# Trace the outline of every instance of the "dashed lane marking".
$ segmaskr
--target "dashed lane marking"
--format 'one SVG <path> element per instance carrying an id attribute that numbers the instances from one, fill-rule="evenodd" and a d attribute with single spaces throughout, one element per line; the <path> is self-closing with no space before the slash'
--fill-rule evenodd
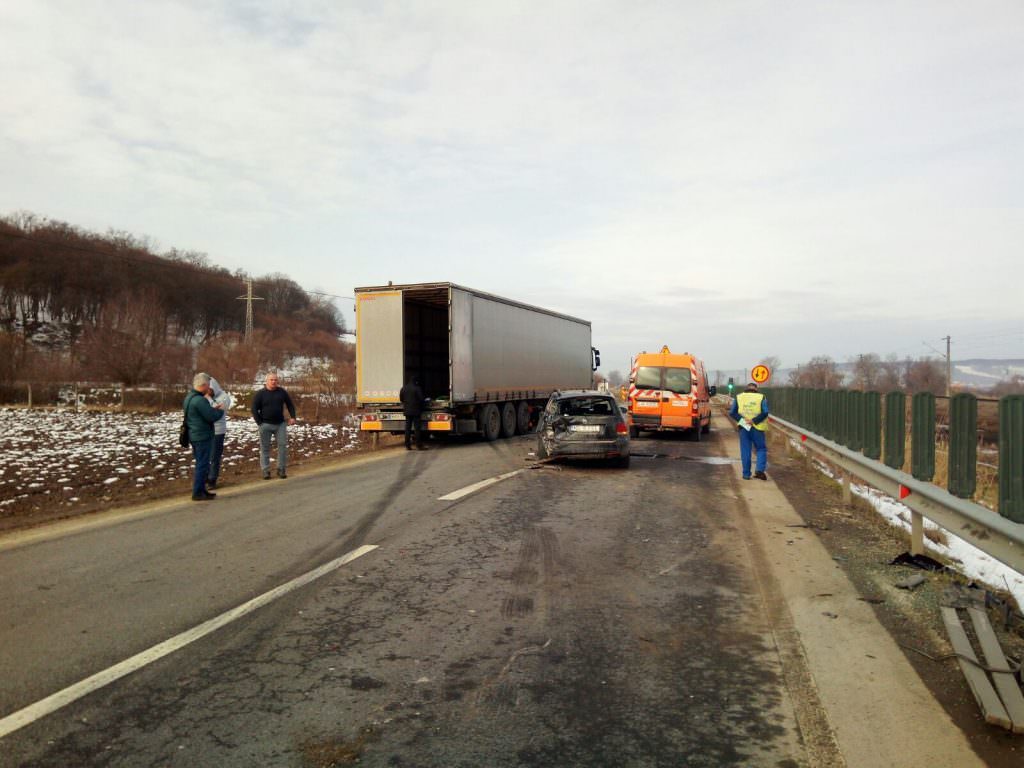
<path id="1" fill-rule="evenodd" d="M 520 469 L 486 479 L 439 497 L 438 501 L 455 501 L 492 485 L 519 474 L 525 470 Z"/>
<path id="2" fill-rule="evenodd" d="M 364 545 L 352 551 L 291 580 L 238 606 L 156 645 L 22 709 L 0 719 L 0 739 L 32 723 L 103 687 L 208 635 L 238 619 L 378 548 L 378 545 Z"/>

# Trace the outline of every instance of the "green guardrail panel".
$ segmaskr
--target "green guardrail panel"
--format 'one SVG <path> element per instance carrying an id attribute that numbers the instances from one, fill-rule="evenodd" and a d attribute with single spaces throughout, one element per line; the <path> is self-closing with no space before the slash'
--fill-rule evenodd
<path id="1" fill-rule="evenodd" d="M 881 395 L 877 392 L 866 392 L 863 396 L 863 418 L 862 422 L 863 446 L 863 452 L 866 457 L 876 460 L 881 459 L 881 445 L 882 441 L 881 426 Z"/>
<path id="2" fill-rule="evenodd" d="M 844 402 L 842 397 L 843 393 L 839 390 L 829 390 L 831 434 L 830 439 L 837 443 L 842 443 L 842 437 L 844 433 Z"/>
<path id="3" fill-rule="evenodd" d="M 935 425 L 936 417 L 935 396 L 929 393 L 920 393 L 913 395 L 912 399 L 911 428 L 911 465 L 913 477 L 923 481 L 931 481 L 935 473 Z"/>
<path id="4" fill-rule="evenodd" d="M 851 391 L 848 393 L 849 403 L 849 430 L 847 447 L 852 450 L 860 452 L 863 448 L 864 428 L 864 410 L 863 393 L 859 391 Z"/>
<path id="5" fill-rule="evenodd" d="M 977 424 L 978 410 L 976 396 L 966 393 L 962 393 L 953 396 L 950 401 L 949 430 L 949 444 L 948 489 L 950 493 L 961 498 L 973 498 L 976 488 L 977 464 Z"/>
<path id="6" fill-rule="evenodd" d="M 815 433 L 822 435 L 826 435 L 828 431 L 829 427 L 827 403 L 825 398 L 827 394 L 825 390 L 815 389 L 812 394 L 815 417 Z"/>
<path id="7" fill-rule="evenodd" d="M 884 463 L 891 468 L 901 470 L 905 462 L 906 434 L 906 395 L 902 392 L 895 391 L 885 394 L 885 430 Z"/>
<path id="8" fill-rule="evenodd" d="M 999 514 L 1017 523 L 1024 523 L 1024 395 L 1011 395 L 1001 398 L 999 405 Z"/>

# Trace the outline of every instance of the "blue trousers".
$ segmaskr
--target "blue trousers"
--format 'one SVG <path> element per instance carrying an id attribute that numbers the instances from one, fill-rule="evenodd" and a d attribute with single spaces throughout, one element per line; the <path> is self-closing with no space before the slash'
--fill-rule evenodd
<path id="1" fill-rule="evenodd" d="M 740 428 L 739 433 L 742 471 L 744 478 L 751 478 L 751 451 L 752 447 L 756 449 L 756 471 L 761 472 L 767 471 L 767 452 L 765 432 L 754 428 L 747 430 Z"/>
<path id="2" fill-rule="evenodd" d="M 210 467 L 212 440 L 208 439 L 199 442 L 191 441 L 195 462 L 195 468 L 192 492 L 194 497 L 202 495 L 206 492 L 205 486 Z"/>
<path id="3" fill-rule="evenodd" d="M 210 481 L 216 482 L 219 477 L 224 449 L 226 434 L 215 434 L 211 446 L 211 454 L 210 467 L 208 477 Z"/>

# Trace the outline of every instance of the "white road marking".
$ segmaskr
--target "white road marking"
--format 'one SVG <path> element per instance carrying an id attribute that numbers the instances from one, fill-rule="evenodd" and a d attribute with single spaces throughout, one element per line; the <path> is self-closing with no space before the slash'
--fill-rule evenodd
<path id="1" fill-rule="evenodd" d="M 364 545 L 215 617 L 45 698 L 39 701 L 0 719 L 0 739 L 125 676 L 206 636 L 234 621 L 378 548 L 378 545 Z"/>
<path id="2" fill-rule="evenodd" d="M 499 475 L 473 484 L 440 497 L 438 501 L 454 501 L 521 473 L 525 470 L 520 469 Z"/>

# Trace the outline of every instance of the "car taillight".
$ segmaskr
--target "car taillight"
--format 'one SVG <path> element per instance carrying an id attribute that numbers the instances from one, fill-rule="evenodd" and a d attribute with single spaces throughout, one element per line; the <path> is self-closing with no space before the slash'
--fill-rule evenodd
<path id="1" fill-rule="evenodd" d="M 616 424 L 616 434 L 628 434 L 629 429 L 625 423 L 620 422 Z"/>
<path id="2" fill-rule="evenodd" d="M 368 413 L 362 415 L 362 421 L 367 422 L 376 422 L 380 421 L 379 415 L 375 414 Z"/>

